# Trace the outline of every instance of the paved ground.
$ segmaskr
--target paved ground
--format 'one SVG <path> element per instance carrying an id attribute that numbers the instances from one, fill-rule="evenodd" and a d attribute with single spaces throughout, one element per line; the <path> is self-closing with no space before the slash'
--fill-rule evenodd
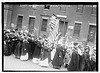
<path id="1" fill-rule="evenodd" d="M 10 55 L 12 56 L 4 56 L 4 70 L 6 71 L 7 70 L 20 71 L 67 71 L 67 69 L 62 66 L 60 69 L 56 69 L 52 68 L 52 66 L 50 63 L 50 67 L 42 67 L 37 64 L 35 64 L 31 61 L 33 60 L 23 61 L 22 61 L 18 59 L 16 59 L 14 55 Z"/>

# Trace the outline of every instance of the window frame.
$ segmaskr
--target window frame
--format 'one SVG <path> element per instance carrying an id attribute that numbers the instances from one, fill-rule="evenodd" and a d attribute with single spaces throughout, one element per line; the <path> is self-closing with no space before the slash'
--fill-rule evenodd
<path id="1" fill-rule="evenodd" d="M 91 15 L 95 15 L 96 17 L 97 10 L 97 4 L 96 7 L 94 7 L 93 7 L 94 5 L 93 6 L 92 4 Z M 95 12 L 94 14 L 94 9 L 95 8 L 96 11 Z"/>
<path id="2" fill-rule="evenodd" d="M 22 23 L 23 26 L 23 22 L 24 16 L 23 14 L 17 14 L 17 28 L 19 29 L 23 29 L 22 28 L 22 25 L 21 28 L 18 27 L 18 16 L 23 16 Z"/>
<path id="3" fill-rule="evenodd" d="M 59 8 L 60 11 L 62 12 L 66 12 L 66 8 L 68 7 L 60 5 Z M 63 8 L 65 9 L 62 9 Z"/>
<path id="4" fill-rule="evenodd" d="M 84 5 L 82 5 L 82 7 L 81 11 L 77 9 L 80 9 L 78 4 L 77 7 L 76 12 L 79 13 L 83 13 Z"/>
<path id="5" fill-rule="evenodd" d="M 62 36 L 65 36 L 68 31 L 68 27 L 69 23 L 66 19 L 67 18 L 61 18 L 60 16 L 59 25 L 58 32 L 59 32 L 63 32 Z M 60 22 L 63 22 L 63 27 L 62 25 L 63 30 L 61 31 L 60 28 Z M 65 29 L 64 31 L 66 24 L 64 23 L 67 23 L 66 32 L 65 34 Z"/>
<path id="6" fill-rule="evenodd" d="M 91 23 L 89 23 L 89 28 L 88 33 L 87 40 L 89 43 L 97 43 L 95 42 L 96 40 L 96 36 L 95 35 L 98 33 L 95 32 L 94 36 L 93 40 L 92 41 L 94 42 L 92 42 L 89 40 L 90 32 L 90 28 L 91 26 L 96 27 L 96 25 L 97 24 Z M 97 30 L 97 27 L 96 30 L 95 31 Z"/>
<path id="7" fill-rule="evenodd" d="M 29 15 L 28 26 L 29 31 L 33 30 L 34 32 L 34 27 L 33 25 L 33 29 L 30 29 L 29 23 L 31 22 L 29 22 L 30 18 L 31 17 L 36 19 L 36 16 L 33 16 Z M 34 20 L 34 24 L 35 26 L 35 22 Z"/>
<path id="8" fill-rule="evenodd" d="M 48 17 L 42 16 L 41 23 L 41 27 L 40 31 L 43 32 L 47 32 L 47 28 L 49 19 Z M 44 31 L 42 30 L 43 24 L 43 19 L 46 19 L 47 21 L 46 30 Z"/>
<path id="9" fill-rule="evenodd" d="M 80 36 L 81 28 L 82 22 L 76 21 L 75 22 L 73 34 L 74 37 L 79 38 Z M 76 28 L 76 24 L 79 24 L 80 25 L 80 29 L 78 29 L 76 30 L 75 26 Z M 76 31 L 80 31 L 77 33 L 76 32 Z M 78 36 L 75 35 L 77 34 Z"/>

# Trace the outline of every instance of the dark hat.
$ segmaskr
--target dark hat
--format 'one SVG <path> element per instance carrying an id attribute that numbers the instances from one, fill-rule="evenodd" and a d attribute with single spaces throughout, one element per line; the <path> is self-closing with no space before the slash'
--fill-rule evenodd
<path id="1" fill-rule="evenodd" d="M 45 38 L 48 36 L 45 34 L 42 36 Z"/>
<path id="2" fill-rule="evenodd" d="M 16 28 L 15 31 L 18 31 L 18 28 Z"/>
<path id="3" fill-rule="evenodd" d="M 39 35 L 39 39 L 42 39 L 41 35 L 40 37 Z"/>
<path id="4" fill-rule="evenodd" d="M 85 46 L 84 50 L 87 50 L 87 48 L 90 52 L 90 47 L 89 46 Z"/>
<path id="5" fill-rule="evenodd" d="M 73 45 L 76 46 L 79 44 L 76 42 L 74 42 Z"/>
<path id="6" fill-rule="evenodd" d="M 12 33 L 15 33 L 15 30 L 11 30 Z"/>

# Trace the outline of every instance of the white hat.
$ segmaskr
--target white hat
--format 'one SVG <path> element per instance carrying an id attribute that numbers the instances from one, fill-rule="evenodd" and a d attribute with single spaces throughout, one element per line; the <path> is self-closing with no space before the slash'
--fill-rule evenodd
<path id="1" fill-rule="evenodd" d="M 19 31 L 22 33 L 23 33 L 23 30 Z"/>
<path id="2" fill-rule="evenodd" d="M 26 33 L 28 33 L 28 30 L 25 30 Z"/>
<path id="3" fill-rule="evenodd" d="M 8 32 L 10 32 L 10 29 L 7 29 Z"/>

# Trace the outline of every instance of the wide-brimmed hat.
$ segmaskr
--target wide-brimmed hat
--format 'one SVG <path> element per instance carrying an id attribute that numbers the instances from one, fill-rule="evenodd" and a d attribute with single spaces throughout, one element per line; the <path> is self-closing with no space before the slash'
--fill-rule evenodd
<path id="1" fill-rule="evenodd" d="M 45 34 L 44 33 L 43 38 L 46 38 L 47 36 L 47 34 Z"/>
<path id="2" fill-rule="evenodd" d="M 76 46 L 79 44 L 76 42 L 74 42 L 73 45 Z"/>
<path id="3" fill-rule="evenodd" d="M 30 31 L 26 30 L 23 32 L 27 33 Z"/>
<path id="4" fill-rule="evenodd" d="M 89 49 L 87 50 L 90 51 L 90 48 L 87 44 L 84 49 L 85 50 Z"/>

